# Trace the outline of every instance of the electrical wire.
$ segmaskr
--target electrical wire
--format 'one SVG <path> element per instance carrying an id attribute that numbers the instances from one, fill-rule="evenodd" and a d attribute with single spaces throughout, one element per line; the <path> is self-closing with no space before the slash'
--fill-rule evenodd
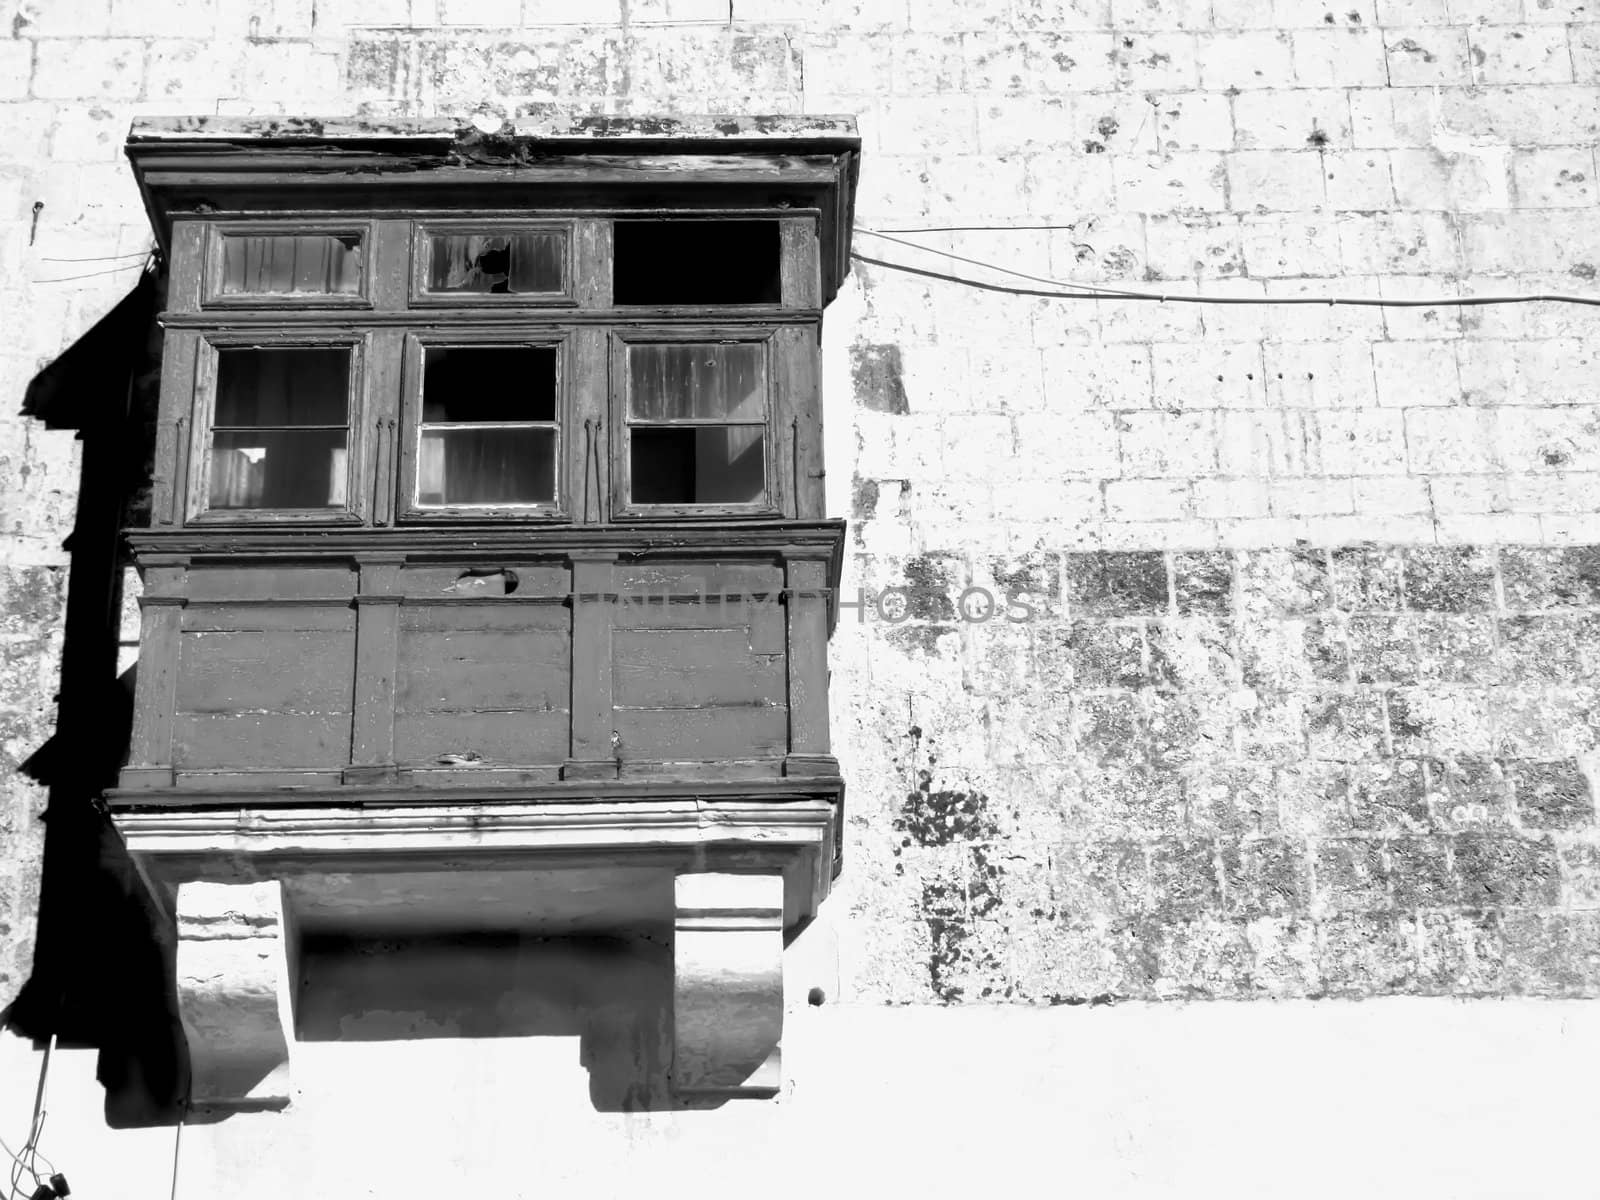
<path id="1" fill-rule="evenodd" d="M 864 263 L 927 278 L 1000 293 L 1061 299 L 1120 299 L 1141 301 L 1228 305 L 1303 305 L 1393 308 L 1460 307 L 1548 302 L 1600 307 L 1600 297 L 1561 293 L 1495 294 L 1444 297 L 1292 296 L 1234 295 L 1175 292 L 1154 292 L 1075 283 L 1027 273 L 900 238 L 878 231 L 858 227 L 856 232 L 1013 277 L 1051 285 L 1051 290 L 1017 287 L 983 281 L 852 252 L 850 257 Z"/>
<path id="2" fill-rule="evenodd" d="M 148 265 L 150 256 L 147 257 L 146 263 L 131 263 L 111 269 L 51 279 L 37 279 L 30 281 L 36 283 L 56 283 L 74 281 L 113 275 L 129 270 L 136 269 L 144 270 Z"/>
<path id="3" fill-rule="evenodd" d="M 1007 225 L 971 225 L 890 228 L 880 231 L 884 234 L 962 232 L 1058 231 L 1078 229 L 1079 224 L 1029 224 Z M 855 229 L 859 232 L 869 232 L 858 225 Z"/>
<path id="4" fill-rule="evenodd" d="M 154 252 L 153 248 L 148 248 L 140 251 L 109 256 L 71 257 L 43 257 L 40 261 L 63 263 L 112 262 L 126 259 L 147 257 Z"/>
<path id="5" fill-rule="evenodd" d="M 187 1110 L 187 1102 L 180 1105 L 175 1131 L 169 1200 L 176 1200 L 178 1193 L 178 1178 L 179 1154 L 181 1143 L 181 1137 Z"/>

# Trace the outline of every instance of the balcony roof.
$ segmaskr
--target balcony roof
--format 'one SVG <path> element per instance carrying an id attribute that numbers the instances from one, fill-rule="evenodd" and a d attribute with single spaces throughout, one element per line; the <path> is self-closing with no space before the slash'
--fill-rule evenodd
<path id="1" fill-rule="evenodd" d="M 519 118 L 513 121 L 286 117 L 147 117 L 135 121 L 125 146 L 159 241 L 166 249 L 174 219 L 187 215 L 258 216 L 308 212 L 518 211 L 564 209 L 669 210 L 747 208 L 817 209 L 821 214 L 824 297 L 831 298 L 847 270 L 860 142 L 853 116 L 676 115 L 616 117 L 566 114 Z"/>

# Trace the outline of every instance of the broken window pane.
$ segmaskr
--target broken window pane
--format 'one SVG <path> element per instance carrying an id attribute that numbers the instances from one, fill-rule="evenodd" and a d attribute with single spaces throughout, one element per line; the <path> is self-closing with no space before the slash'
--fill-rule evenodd
<path id="1" fill-rule="evenodd" d="M 631 493 L 634 504 L 750 504 L 762 502 L 765 494 L 764 426 L 634 426 L 631 438 Z"/>
<path id="2" fill-rule="evenodd" d="M 418 446 L 416 502 L 423 506 L 552 504 L 556 497 L 558 350 L 550 346 L 429 346 L 424 349 L 422 415 Z"/>
<path id="3" fill-rule="evenodd" d="M 277 348 L 224 347 L 219 349 L 208 486 L 209 506 L 224 509 L 345 507 L 347 503 L 350 352 L 348 348 Z"/>
<path id="4" fill-rule="evenodd" d="M 508 234 L 430 234 L 427 285 L 431 292 L 495 294 L 561 294 L 564 290 L 565 234 L 559 230 Z"/>
<path id="5" fill-rule="evenodd" d="M 765 420 L 765 347 L 759 343 L 705 343 L 635 344 L 628 347 L 631 416 L 643 420 Z"/>
<path id="6" fill-rule="evenodd" d="M 226 295 L 264 294 L 269 295 L 320 294 L 349 295 L 360 291 L 361 241 L 358 235 L 317 235 L 229 235 L 222 238 L 222 293 Z"/>

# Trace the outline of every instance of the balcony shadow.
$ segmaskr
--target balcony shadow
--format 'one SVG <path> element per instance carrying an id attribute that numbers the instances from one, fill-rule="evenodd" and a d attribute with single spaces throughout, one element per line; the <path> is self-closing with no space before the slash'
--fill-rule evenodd
<path id="1" fill-rule="evenodd" d="M 622 937 L 550 937 L 502 933 L 443 937 L 374 938 L 306 937 L 300 947 L 296 1010 L 297 1038 L 302 1041 L 376 1041 L 426 1038 L 578 1037 L 581 1065 L 588 1070 L 590 1101 L 600 1112 L 641 1112 L 685 1107 L 670 1091 L 673 959 L 669 934 Z"/>
<path id="2" fill-rule="evenodd" d="M 20 765 L 19 771 L 47 789 L 44 850 L 34 963 L 30 977 L 0 1021 L 23 1036 L 99 1049 L 97 1074 L 106 1091 L 106 1118 L 113 1127 L 174 1122 L 188 1072 L 177 1021 L 170 946 L 164 934 L 165 921 L 146 892 L 100 799 L 126 757 L 131 721 L 131 672 L 119 679 L 117 665 L 123 559 L 119 532 L 148 509 L 159 376 L 159 312 L 162 280 L 148 270 L 129 294 L 28 384 L 21 412 L 51 430 L 76 430 L 83 447 L 74 526 L 63 547 L 68 553 L 67 597 L 55 733 Z"/>

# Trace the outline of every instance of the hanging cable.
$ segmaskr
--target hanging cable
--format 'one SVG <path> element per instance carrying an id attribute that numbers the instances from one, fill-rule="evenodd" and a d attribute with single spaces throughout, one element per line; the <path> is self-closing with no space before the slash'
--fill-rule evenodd
<path id="1" fill-rule="evenodd" d="M 1443 297 L 1391 298 L 1364 296 L 1260 296 L 1148 291 L 1079 284 L 1031 274 L 860 227 L 856 232 L 1013 277 L 1051 285 L 1051 290 L 1008 286 L 877 258 L 852 251 L 851 257 L 864 263 L 927 278 L 1000 293 L 1060 299 L 1120 299 L 1140 301 L 1228 305 L 1303 305 L 1394 308 L 1469 306 L 1550 302 L 1600 307 L 1600 297 L 1562 293 L 1494 294 Z"/>
<path id="2" fill-rule="evenodd" d="M 147 257 L 155 252 L 153 247 L 138 251 L 108 256 L 70 257 L 42 257 L 40 261 L 62 263 L 113 262 L 136 258 L 142 258 Z"/>
<path id="3" fill-rule="evenodd" d="M 176 1200 L 178 1193 L 178 1181 L 179 1153 L 181 1145 L 181 1137 L 187 1110 L 187 1102 L 179 1105 L 178 1119 L 175 1130 L 169 1200 Z"/>
<path id="4" fill-rule="evenodd" d="M 118 274 L 133 269 L 146 270 L 153 266 L 158 256 L 156 251 L 143 252 L 144 261 L 129 263 L 104 270 L 63 277 L 30 280 L 35 283 L 56 283 L 83 280 Z"/>

